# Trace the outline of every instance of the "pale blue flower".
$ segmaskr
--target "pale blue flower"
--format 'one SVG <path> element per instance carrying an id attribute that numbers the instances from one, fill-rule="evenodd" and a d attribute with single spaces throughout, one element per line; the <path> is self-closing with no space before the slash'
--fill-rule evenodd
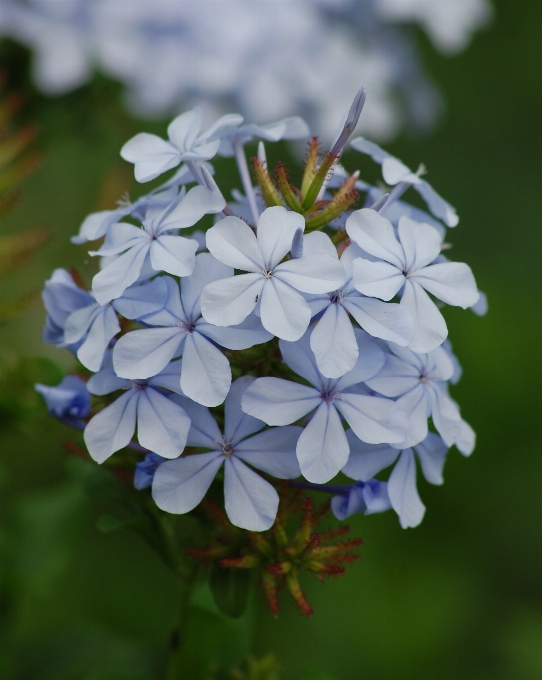
<path id="1" fill-rule="evenodd" d="M 208 449 L 210 452 L 185 456 L 162 464 L 155 474 L 152 491 L 154 500 L 160 508 L 168 512 L 177 514 L 189 512 L 201 502 L 220 468 L 224 465 L 224 492 L 226 513 L 234 525 L 253 531 L 262 531 L 272 527 L 278 510 L 279 497 L 273 486 L 253 471 L 252 467 L 280 479 L 290 479 L 299 476 L 300 472 L 295 453 L 296 444 L 302 429 L 294 426 L 270 429 L 260 432 L 264 426 L 263 422 L 243 413 L 240 403 L 243 393 L 253 379 L 247 376 L 240 378 L 233 383 L 225 404 L 225 425 L 223 434 L 208 409 L 181 397 L 175 397 L 176 402 L 183 405 L 193 422 L 188 435 L 187 445 Z"/>
<path id="2" fill-rule="evenodd" d="M 357 480 L 368 482 L 378 473 L 396 462 L 387 484 L 387 491 L 391 505 L 398 514 L 402 528 L 415 527 L 422 521 L 425 511 L 425 507 L 418 494 L 416 483 L 416 469 L 415 456 L 419 461 L 424 477 L 430 484 L 439 485 L 443 483 L 442 472 L 448 449 L 442 438 L 433 433 L 428 433 L 424 440 L 412 448 L 406 448 L 401 451 L 395 448 L 385 445 L 376 446 L 363 443 L 357 439 L 352 431 L 348 431 L 347 436 L 351 446 L 351 456 L 342 471 L 348 476 Z"/>
<path id="3" fill-rule="evenodd" d="M 215 156 L 220 146 L 222 136 L 239 126 L 243 120 L 242 116 L 235 114 L 227 114 L 215 122 L 205 133 L 201 133 L 203 114 L 199 106 L 180 115 L 172 121 L 168 127 L 169 142 L 155 135 L 147 133 L 140 133 L 128 141 L 121 149 L 121 157 L 134 164 L 134 172 L 136 180 L 140 182 L 147 182 L 177 166 L 183 161 L 190 161 L 201 162 L 209 160 Z"/>
<path id="4" fill-rule="evenodd" d="M 259 305 L 259 312 L 264 328 L 280 338 L 293 341 L 301 337 L 307 329 L 311 316 L 310 306 L 298 291 L 306 293 L 323 293 L 339 287 L 344 281 L 344 271 L 337 259 L 328 255 L 315 255 L 281 262 L 291 249 L 293 237 L 297 230 L 304 231 L 305 223 L 303 216 L 280 207 L 272 207 L 265 210 L 259 218 L 256 237 L 249 226 L 236 217 L 228 217 L 207 231 L 207 247 L 218 261 L 249 273 L 208 284 L 202 294 L 202 312 L 205 319 L 211 323 L 220 326 L 229 326 L 239 324 Z"/>
<path id="5" fill-rule="evenodd" d="M 447 304 L 468 308 L 477 302 L 479 295 L 471 269 L 465 263 L 445 262 L 431 265 L 439 255 L 441 247 L 441 236 L 435 228 L 426 224 L 420 224 L 407 217 L 400 217 L 397 237 L 390 221 L 371 209 L 361 209 L 353 213 L 347 220 L 346 229 L 351 239 L 374 259 L 359 258 L 353 263 L 354 283 L 357 290 L 366 295 L 388 301 L 402 290 L 401 302 L 412 314 L 415 324 L 415 334 L 408 347 L 417 352 L 428 352 L 438 346 L 446 339 L 448 332 L 444 317 L 427 293 L 430 293 Z"/>
<path id="6" fill-rule="evenodd" d="M 359 355 L 354 330 L 349 315 L 366 331 L 372 336 L 391 341 L 406 347 L 412 339 L 414 332 L 414 324 L 412 316 L 405 307 L 394 303 L 387 303 L 363 295 L 354 287 L 352 263 L 364 253 L 353 243 L 343 253 L 340 260 L 345 272 L 346 283 L 339 289 L 321 296 L 310 296 L 308 300 L 313 317 L 320 314 L 319 320 L 311 335 L 311 347 L 315 355 L 318 368 L 326 377 L 333 378 L 339 377 L 354 367 Z M 312 254 L 310 243 L 323 235 L 316 232 L 305 237 L 303 254 Z"/>
<path id="7" fill-rule="evenodd" d="M 193 274 L 182 281 L 180 292 L 178 283 L 170 277 L 162 277 L 161 280 L 167 288 L 167 303 L 162 311 L 145 316 L 145 324 L 151 327 L 133 331 L 123 336 L 116 344 L 113 355 L 115 371 L 119 377 L 134 379 L 150 378 L 163 370 L 174 357 L 183 356 L 180 378 L 180 387 L 185 395 L 203 405 L 216 406 L 224 401 L 231 385 L 231 371 L 228 360 L 217 346 L 240 350 L 268 341 L 273 336 L 264 330 L 259 319 L 255 316 L 248 319 L 240 326 L 222 328 L 211 325 L 201 317 L 200 293 L 208 283 L 233 276 L 233 269 L 219 262 L 210 253 L 202 253 L 197 256 Z"/>
<path id="8" fill-rule="evenodd" d="M 231 157 L 235 155 L 235 143 L 243 145 L 256 139 L 271 142 L 277 142 L 281 140 L 294 140 L 305 139 L 311 134 L 308 126 L 304 120 L 297 116 L 282 119 L 275 122 L 262 125 L 250 124 L 245 124 L 235 128 L 233 127 L 225 133 L 221 135 L 221 141 L 218 154 L 225 157 Z"/>
<path id="9" fill-rule="evenodd" d="M 93 278 L 93 291 L 99 303 L 104 304 L 121 296 L 125 289 L 137 281 L 148 257 L 153 270 L 157 272 L 162 271 L 178 276 L 189 276 L 194 269 L 195 255 L 198 246 L 197 241 L 168 233 L 173 230 L 182 229 L 192 226 L 205 215 L 220 212 L 226 203 L 221 195 L 200 185 L 189 190 L 186 194 L 182 191 L 177 199 L 165 208 L 161 206 L 152 206 L 147 210 L 142 228 L 126 223 L 119 223 L 110 227 L 106 240 L 98 251 L 91 251 L 90 255 L 109 256 L 118 256 L 108 264 Z"/>
<path id="10" fill-rule="evenodd" d="M 149 380 L 131 381 L 117 377 L 113 369 L 110 354 L 103 368 L 90 379 L 87 385 L 92 394 L 103 395 L 120 390 L 124 391 L 122 395 L 92 418 L 85 429 L 84 438 L 91 457 L 99 463 L 103 462 L 116 451 L 127 446 L 133 437 L 137 425 L 137 435 L 140 445 L 166 458 L 174 458 L 180 455 L 185 448 L 190 419 L 184 410 L 172 400 L 165 390 L 180 392 L 179 384 L 180 362 L 172 362 L 160 373 Z"/>
<path id="11" fill-rule="evenodd" d="M 375 479 L 364 481 L 359 481 L 349 487 L 344 493 L 334 496 L 331 500 L 331 510 L 337 519 L 343 520 L 354 514 L 363 512 L 366 515 L 384 512 L 392 507 L 388 494 L 387 487 L 387 482 L 382 482 Z"/>
<path id="12" fill-rule="evenodd" d="M 134 487 L 139 490 L 150 487 L 153 481 L 155 473 L 158 468 L 166 459 L 154 453 L 150 453 L 146 455 L 144 460 L 136 464 L 136 469 L 134 475 Z"/>
<path id="13" fill-rule="evenodd" d="M 393 402 L 389 400 L 357 393 L 354 389 L 357 385 L 378 373 L 384 362 L 383 352 L 378 346 L 364 331 L 356 329 L 355 334 L 360 353 L 354 368 L 339 379 L 328 379 L 321 374 L 317 367 L 314 355 L 310 347 L 310 331 L 295 343 L 280 341 L 279 345 L 286 364 L 314 387 L 272 377 L 258 378 L 247 390 L 242 401 L 243 411 L 271 425 L 286 425 L 294 422 L 309 414 L 313 414 L 298 442 L 296 451 L 302 473 L 311 482 L 324 483 L 333 478 L 347 462 L 350 450 L 341 420 L 341 415 L 361 440 L 372 443 L 384 442 L 398 444 L 404 440 L 409 428 L 408 420 L 404 412 Z"/>
<path id="14" fill-rule="evenodd" d="M 410 431 L 401 446 L 410 447 L 424 440 L 428 431 L 427 419 L 431 416 L 434 424 L 446 444 L 450 446 L 467 436 L 457 404 L 448 394 L 447 383 L 454 375 L 455 366 L 447 352 L 441 346 L 426 354 L 417 354 L 408 349 L 389 343 L 390 353 L 386 354 L 385 362 L 379 373 L 366 381 L 369 387 L 379 393 L 388 397 L 397 398 L 397 404 L 408 414 L 410 422 Z M 474 436 L 469 450 L 462 452 L 468 455 L 474 446 Z"/>
<path id="15" fill-rule="evenodd" d="M 86 384 L 83 380 L 76 376 L 67 375 L 58 386 L 52 387 L 41 384 L 35 384 L 36 391 L 43 396 L 48 410 L 51 415 L 58 418 L 79 419 L 85 418 L 88 414 L 90 410 L 91 397 Z"/>

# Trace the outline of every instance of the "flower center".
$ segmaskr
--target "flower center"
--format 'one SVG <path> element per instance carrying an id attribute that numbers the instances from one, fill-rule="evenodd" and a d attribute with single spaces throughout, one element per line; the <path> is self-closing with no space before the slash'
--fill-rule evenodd
<path id="1" fill-rule="evenodd" d="M 262 269 L 262 274 L 265 279 L 269 279 L 272 278 L 273 274 L 273 271 L 264 269 L 263 271 Z"/>
<path id="2" fill-rule="evenodd" d="M 230 457 L 234 452 L 233 444 L 230 442 L 226 443 L 224 443 L 222 448 L 223 452 L 224 457 Z"/>
<path id="3" fill-rule="evenodd" d="M 191 322 L 187 322 L 179 320 L 177 327 L 177 329 L 180 333 L 184 333 L 192 335 L 194 330 L 195 330 L 195 324 Z"/>
<path id="4" fill-rule="evenodd" d="M 331 293 L 329 293 L 329 298 L 332 304 L 339 304 L 342 300 L 342 294 L 340 290 L 338 290 Z"/>

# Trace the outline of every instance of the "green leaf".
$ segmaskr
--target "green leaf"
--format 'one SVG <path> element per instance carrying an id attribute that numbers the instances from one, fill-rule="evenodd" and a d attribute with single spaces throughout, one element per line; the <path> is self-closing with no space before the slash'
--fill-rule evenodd
<path id="1" fill-rule="evenodd" d="M 209 583 L 216 604 L 220 610 L 226 615 L 232 618 L 239 618 L 246 610 L 250 588 L 250 572 L 246 570 L 225 569 L 214 563 L 211 568 Z"/>
<path id="2" fill-rule="evenodd" d="M 99 531 L 103 533 L 107 533 L 115 531 L 123 528 L 130 524 L 133 518 L 129 519 L 124 519 L 109 513 L 103 513 L 97 518 L 96 526 Z"/>

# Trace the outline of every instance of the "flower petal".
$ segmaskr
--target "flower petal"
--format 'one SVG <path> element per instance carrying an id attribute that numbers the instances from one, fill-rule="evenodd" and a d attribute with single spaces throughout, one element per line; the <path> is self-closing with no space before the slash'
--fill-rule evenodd
<path id="1" fill-rule="evenodd" d="M 271 377 L 257 378 L 246 390 L 242 398 L 241 404 L 244 412 L 263 421 L 269 425 L 288 425 L 298 420 L 319 406 L 321 399 L 319 392 L 313 388 L 286 380 Z"/>
<path id="2" fill-rule="evenodd" d="M 475 304 L 479 298 L 479 294 L 473 274 L 469 266 L 463 263 L 448 262 L 431 265 L 414 273 L 411 278 L 433 295 L 447 304 L 461 307 L 465 309 Z"/>
<path id="3" fill-rule="evenodd" d="M 236 444 L 241 440 L 262 429 L 266 423 L 249 415 L 242 410 L 241 401 L 245 391 L 254 381 L 253 376 L 242 376 L 233 382 L 225 402 L 225 415 L 224 436 L 226 441 Z"/>
<path id="4" fill-rule="evenodd" d="M 179 332 L 177 328 L 168 327 L 166 328 L 151 328 L 132 331 L 121 337 L 116 344 L 113 351 L 113 362 L 115 371 L 119 377 L 131 379 L 140 379 L 149 378 L 156 375 L 166 367 L 174 356 L 180 356 L 182 347 L 187 335 Z"/>
<path id="5" fill-rule="evenodd" d="M 385 357 L 384 353 L 377 343 L 365 331 L 356 328 L 354 331 L 357 345 L 359 349 L 359 356 L 354 367 L 337 381 L 336 388 L 342 390 L 370 379 L 380 371 L 385 361 Z"/>
<path id="6" fill-rule="evenodd" d="M 308 481 L 316 483 L 324 483 L 335 477 L 348 460 L 349 452 L 349 447 L 341 421 L 334 405 L 322 402 L 299 438 L 297 446 L 297 455 L 302 473 Z"/>
<path id="7" fill-rule="evenodd" d="M 395 444 L 403 442 L 409 430 L 409 423 L 406 415 L 395 402 L 383 398 L 343 392 L 340 399 L 335 400 L 334 405 L 343 416 L 354 432 L 362 441 L 373 444 L 384 443 L 391 443 Z"/>
<path id="8" fill-rule="evenodd" d="M 201 405 L 186 397 L 179 395 L 173 395 L 170 400 L 179 405 L 187 414 L 191 420 L 191 424 L 187 439 L 187 446 L 201 447 L 213 450 L 222 450 L 223 436 L 214 417 L 210 413 L 209 409 Z"/>
<path id="9" fill-rule="evenodd" d="M 347 313 L 340 304 L 330 304 L 312 332 L 310 338 L 310 343 L 320 371 L 323 375 L 329 378 L 337 378 L 343 375 L 354 367 L 359 356 L 359 352 L 353 328 Z"/>
<path id="10" fill-rule="evenodd" d="M 235 455 L 254 467 L 280 479 L 292 479 L 297 477 L 301 474 L 296 454 L 296 446 L 303 429 L 295 426 L 287 426 L 268 429 L 240 442 L 235 445 Z"/>
<path id="11" fill-rule="evenodd" d="M 99 370 L 102 364 L 105 352 L 110 342 L 115 335 L 120 332 L 120 325 L 115 310 L 110 306 L 101 308 L 99 313 L 91 324 L 87 337 L 76 353 L 80 362 L 88 369 L 95 372 Z M 74 315 L 72 314 L 69 319 Z"/>
<path id="12" fill-rule="evenodd" d="M 187 436 L 190 426 L 190 419 L 181 407 L 152 388 L 148 388 L 141 392 L 138 404 L 137 414 L 138 418 L 138 441 L 144 447 L 165 458 L 177 458 L 185 448 Z"/>
<path id="13" fill-rule="evenodd" d="M 393 265 L 402 271 L 405 263 L 403 250 L 395 235 L 394 228 L 390 221 L 380 215 L 376 211 L 369 208 L 363 208 L 352 213 L 346 222 L 346 230 L 350 238 L 366 252 Z"/>
<path id="14" fill-rule="evenodd" d="M 272 339 L 273 335 L 264 329 L 259 318 L 254 315 L 250 315 L 240 324 L 235 326 L 223 327 L 215 326 L 202 320 L 198 321 L 196 328 L 198 332 L 206 337 L 210 338 L 219 345 L 226 348 L 239 350 L 249 348 L 255 345 L 264 343 Z"/>
<path id="15" fill-rule="evenodd" d="M 414 449 L 419 458 L 424 476 L 428 482 L 435 485 L 439 485 L 443 484 L 443 479 L 442 472 L 445 461 L 448 448 L 441 437 L 433 433 L 429 433 L 424 441 L 420 442 Z"/>
<path id="16" fill-rule="evenodd" d="M 405 277 L 400 269 L 392 265 L 382 261 L 372 262 L 363 258 L 357 258 L 353 264 L 354 287 L 361 293 L 370 297 L 376 297 L 386 301 L 391 300 L 399 291 L 405 283 Z"/>
<path id="17" fill-rule="evenodd" d="M 462 425 L 462 421 L 457 403 L 447 394 L 445 383 L 431 385 L 429 392 L 429 397 L 431 404 L 431 416 L 436 429 L 442 437 L 447 446 L 452 446 L 459 437 L 461 432 Z"/>
<path id="18" fill-rule="evenodd" d="M 422 180 L 414 186 L 415 190 L 423 197 L 432 214 L 443 221 L 449 227 L 454 227 L 460 222 L 454 207 L 442 198 L 425 180 Z"/>
<path id="19" fill-rule="evenodd" d="M 356 480 L 367 481 L 373 478 L 377 474 L 394 463 L 400 452 L 388 444 L 368 444 L 360 440 L 350 428 L 346 433 L 346 435 L 350 448 L 350 455 L 348 461 L 341 471 L 349 477 Z"/>
<path id="20" fill-rule="evenodd" d="M 173 146 L 159 137 L 155 135 L 147 133 L 139 133 L 122 146 L 120 154 L 123 159 L 127 161 L 135 164 L 134 171 L 135 177 L 138 182 L 148 182 L 170 169 L 176 167 L 180 162 L 180 157 L 177 149 Z"/>
<path id="21" fill-rule="evenodd" d="M 114 301 L 113 306 L 123 317 L 130 319 L 140 319 L 149 314 L 159 311 L 165 306 L 167 299 L 167 287 L 163 277 L 158 277 L 152 281 L 141 286 L 135 285 L 126 289 L 120 298 L 118 298 Z"/>
<path id="22" fill-rule="evenodd" d="M 195 256 L 198 246 L 197 241 L 179 236 L 169 235 L 161 235 L 151 243 L 150 251 L 151 265 L 155 271 L 163 271 L 179 277 L 188 276 L 193 272 L 195 261 Z"/>
<path id="23" fill-rule="evenodd" d="M 405 255 L 405 269 L 411 271 L 419 270 L 434 261 L 440 253 L 442 240 L 439 232 L 431 225 L 417 222 L 406 216 L 402 216 L 399 220 L 398 233 Z"/>
<path id="24" fill-rule="evenodd" d="M 425 513 L 425 507 L 418 494 L 416 483 L 416 466 L 412 449 L 408 449 L 403 451 L 395 467 L 390 476 L 388 483 L 388 493 L 393 509 L 397 512 L 402 528 L 406 528 L 418 526 L 421 522 Z"/>
<path id="25" fill-rule="evenodd" d="M 422 287 L 413 277 L 407 280 L 401 300 L 401 304 L 410 312 L 414 320 L 415 328 L 414 336 L 408 347 L 413 351 L 419 353 L 427 353 L 439 346 L 446 338 L 448 334 L 446 323 L 441 313 Z"/>
<path id="26" fill-rule="evenodd" d="M 285 362 L 293 371 L 313 385 L 320 391 L 325 389 L 328 381 L 322 376 L 317 367 L 315 355 L 311 347 L 310 339 L 312 331 L 309 329 L 297 342 L 290 342 L 282 340 L 279 341 L 279 347 L 283 358 Z"/>
<path id="27" fill-rule="evenodd" d="M 181 295 L 182 305 L 187 318 L 195 321 L 201 314 L 200 296 L 206 285 L 215 281 L 231 277 L 235 274 L 232 267 L 228 266 L 217 260 L 209 253 L 201 253 L 196 256 L 194 269 L 191 275 L 183 280 L 181 288 Z"/>
<path id="28" fill-rule="evenodd" d="M 290 286 L 275 277 L 265 280 L 261 294 L 260 315 L 262 324 L 266 330 L 280 338 L 290 341 L 298 340 L 306 331 L 310 322 L 311 314 L 308 304 L 302 296 Z M 301 260 L 294 260 L 291 262 L 298 262 Z"/>
<path id="29" fill-rule="evenodd" d="M 335 290 L 341 287 L 345 281 L 345 275 L 344 268 L 337 258 L 326 254 L 305 256 L 301 258 L 288 260 L 276 266 L 274 270 L 274 277 L 305 293 L 319 294 Z"/>
<path id="30" fill-rule="evenodd" d="M 113 453 L 125 447 L 131 440 L 135 430 L 137 405 L 139 400 L 140 394 L 130 390 L 93 417 L 87 425 L 84 432 L 84 440 L 91 456 L 96 462 L 101 463 L 108 459 Z"/>
<path id="31" fill-rule="evenodd" d="M 175 207 L 171 210 L 166 210 L 164 216 L 160 221 L 157 231 L 158 236 L 167 230 L 176 229 L 181 229 L 193 226 L 197 222 L 206 214 L 215 214 L 221 212 L 225 205 L 225 200 L 221 193 L 202 186 L 197 186 L 192 188 L 174 204 Z"/>
<path id="32" fill-rule="evenodd" d="M 279 502 L 279 498 L 276 490 L 256 473 L 249 468 L 240 460 L 232 456 L 225 461 L 224 491 L 226 512 L 230 520 L 235 526 L 252 531 L 263 531 L 269 529 L 274 524 Z"/>
<path id="33" fill-rule="evenodd" d="M 385 354 L 385 363 L 377 375 L 367 380 L 367 384 L 370 388 L 387 397 L 396 397 L 406 393 L 420 386 L 420 370 L 406 361 L 392 354 Z"/>
<path id="34" fill-rule="evenodd" d="M 139 240 L 138 244 L 128 250 L 106 266 L 99 273 L 94 276 L 92 283 L 92 289 L 97 301 L 102 305 L 106 304 L 112 300 L 121 296 L 128 287 L 135 283 L 139 276 L 144 262 L 150 247 L 150 241 Z"/>
<path id="35" fill-rule="evenodd" d="M 254 309 L 260 297 L 264 283 L 263 275 L 251 273 L 227 278 L 208 284 L 204 289 L 201 296 L 201 308 L 204 319 L 215 326 L 231 326 L 241 324 Z"/>
<path id="36" fill-rule="evenodd" d="M 414 332 L 414 322 L 410 313 L 405 307 L 395 303 L 386 303 L 378 299 L 351 295 L 343 300 L 343 307 L 351 314 L 361 327 L 371 335 L 397 344 L 401 346 L 407 346 L 413 338 Z"/>
<path id="37" fill-rule="evenodd" d="M 206 240 L 207 248 L 216 259 L 225 264 L 248 272 L 261 273 L 265 268 L 265 262 L 255 235 L 251 228 L 239 218 L 232 216 L 225 218 L 206 232 Z"/>
<path id="38" fill-rule="evenodd" d="M 229 362 L 225 355 L 208 340 L 196 331 L 187 337 L 184 347 L 181 377 L 181 388 L 184 394 L 198 403 L 208 406 L 216 406 L 223 403 L 228 393 L 231 382 L 231 371 Z"/>
<path id="39" fill-rule="evenodd" d="M 405 394 L 396 401 L 397 405 L 407 414 L 410 424 L 410 428 L 408 433 L 401 445 L 403 447 L 409 447 L 419 443 L 426 438 L 428 431 L 428 427 L 427 420 L 431 411 L 431 406 L 426 388 L 420 385 L 418 387 Z"/>
<path id="40" fill-rule="evenodd" d="M 280 206 L 272 206 L 263 211 L 259 219 L 257 229 L 257 238 L 267 271 L 273 269 L 291 249 L 294 235 L 298 229 L 304 232 L 305 220 L 303 216 L 295 212 L 289 211 Z"/>

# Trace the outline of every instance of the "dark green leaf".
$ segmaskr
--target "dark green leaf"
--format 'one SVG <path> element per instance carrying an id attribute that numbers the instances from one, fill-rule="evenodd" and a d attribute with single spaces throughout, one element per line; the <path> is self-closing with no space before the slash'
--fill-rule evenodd
<path id="1" fill-rule="evenodd" d="M 250 572 L 247 570 L 223 569 L 218 564 L 212 564 L 209 583 L 215 602 L 220 610 L 226 615 L 233 618 L 239 618 L 244 612 L 247 605 L 250 586 Z"/>

